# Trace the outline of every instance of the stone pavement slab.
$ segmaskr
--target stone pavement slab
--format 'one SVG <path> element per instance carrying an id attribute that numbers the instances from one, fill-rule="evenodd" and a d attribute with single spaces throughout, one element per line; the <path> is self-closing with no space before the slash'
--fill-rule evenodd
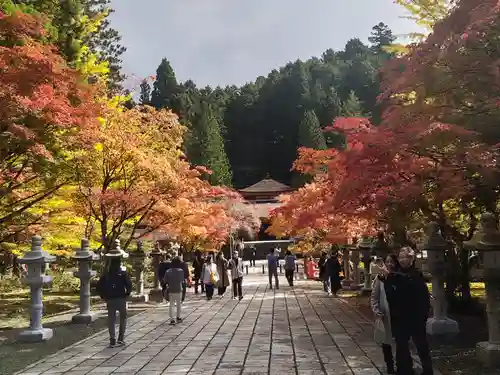
<path id="1" fill-rule="evenodd" d="M 278 290 L 270 290 L 266 283 L 266 276 L 251 275 L 244 279 L 245 298 L 241 301 L 233 300 L 228 296 L 207 301 L 200 296 L 189 294 L 184 307 L 184 322 L 175 326 L 169 326 L 168 307 L 162 306 L 133 317 L 129 321 L 126 338 L 127 346 L 119 348 L 107 348 L 108 340 L 107 330 L 52 355 L 22 371 L 18 375 L 41 375 L 60 374 L 83 375 L 129 374 L 144 375 L 205 375 L 209 374 L 222 375 L 376 375 L 383 374 L 383 360 L 380 348 L 373 342 L 372 325 L 351 306 L 341 299 L 329 297 L 322 291 L 319 283 L 311 281 L 298 281 L 293 289 L 285 285 Z"/>

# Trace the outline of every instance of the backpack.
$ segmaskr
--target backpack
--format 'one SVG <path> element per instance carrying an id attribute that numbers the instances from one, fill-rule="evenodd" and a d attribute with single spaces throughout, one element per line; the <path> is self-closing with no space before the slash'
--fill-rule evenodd
<path id="1" fill-rule="evenodd" d="M 126 296 L 126 288 L 125 275 L 122 271 L 117 274 L 107 274 L 103 276 L 99 282 L 98 286 L 98 290 L 99 294 L 102 299 L 107 300 L 117 298 L 122 298 Z"/>

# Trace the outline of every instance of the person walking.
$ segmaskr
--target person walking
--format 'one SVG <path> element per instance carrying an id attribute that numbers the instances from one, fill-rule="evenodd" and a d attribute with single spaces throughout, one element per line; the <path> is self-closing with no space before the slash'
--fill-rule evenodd
<path id="1" fill-rule="evenodd" d="M 224 256 L 223 252 L 219 251 L 217 254 L 215 264 L 216 264 L 217 272 L 219 276 L 219 279 L 217 283 L 218 292 L 218 296 L 223 297 L 229 285 L 228 266 L 228 260 Z"/>
<path id="2" fill-rule="evenodd" d="M 325 272 L 326 270 L 326 263 L 328 258 L 326 252 L 322 251 L 319 259 L 318 262 L 319 279 L 321 280 L 323 284 L 323 288 L 325 292 L 329 293 L 330 289 L 329 281 L 330 281 Z"/>
<path id="3" fill-rule="evenodd" d="M 279 290 L 279 286 L 278 271 L 277 272 L 279 258 L 275 249 L 270 249 L 267 258 L 268 271 L 269 283 L 270 289 L 274 289 L 273 288 L 272 280 L 274 276 L 275 284 L 275 288 Z"/>
<path id="4" fill-rule="evenodd" d="M 200 284 L 201 288 L 202 295 L 205 291 L 204 285 L 202 277 L 201 277 L 204 264 L 204 260 L 203 259 L 202 254 L 200 251 L 196 251 L 195 255 L 195 259 L 194 259 L 192 264 L 193 270 L 194 286 L 195 290 L 195 294 L 198 294 L 198 287 Z"/>
<path id="5" fill-rule="evenodd" d="M 288 249 L 284 258 L 285 262 L 284 269 L 285 267 L 285 276 L 289 284 L 289 286 L 293 287 L 294 281 L 294 274 L 296 266 L 296 256 L 289 250 Z"/>
<path id="6" fill-rule="evenodd" d="M 202 279 L 205 285 L 205 289 L 207 300 L 212 300 L 214 292 L 214 288 L 217 283 L 219 278 L 216 265 L 212 261 L 212 257 L 208 256 L 203 268 L 202 273 Z"/>
<path id="7" fill-rule="evenodd" d="M 168 297 L 167 285 L 164 282 L 164 278 L 166 271 L 170 268 L 171 264 L 171 255 L 169 254 L 165 254 L 163 261 L 159 264 L 157 274 L 157 278 L 160 280 L 160 284 L 162 289 L 162 294 L 163 298 L 167 303 L 169 302 Z"/>
<path id="8" fill-rule="evenodd" d="M 170 268 L 165 272 L 164 282 L 167 286 L 168 293 L 170 304 L 169 308 L 170 322 L 171 325 L 182 322 L 181 314 L 182 310 L 182 302 L 183 286 L 185 283 L 185 274 L 183 262 L 177 254 L 172 261 Z"/>
<path id="9" fill-rule="evenodd" d="M 243 277 L 244 273 L 243 268 L 243 262 L 239 255 L 238 251 L 235 250 L 231 259 L 228 265 L 231 271 L 231 275 L 233 288 L 233 299 L 238 298 L 239 300 L 243 299 L 242 286 Z"/>
<path id="10" fill-rule="evenodd" d="M 337 292 L 341 289 L 341 279 L 340 277 L 341 265 L 338 258 L 338 253 L 334 252 L 327 259 L 324 268 L 324 277 L 327 281 L 327 294 L 337 296 Z"/>
<path id="11" fill-rule="evenodd" d="M 97 290 L 100 296 L 106 303 L 108 319 L 108 324 L 110 347 L 126 345 L 124 340 L 127 321 L 127 297 L 132 293 L 132 283 L 128 273 L 121 268 L 121 258 L 128 258 L 128 254 L 119 249 L 113 249 L 104 255 L 108 260 L 108 268 L 100 278 L 97 285 Z M 119 323 L 119 329 L 118 340 L 116 340 L 116 312 L 118 311 L 120 320 Z"/>
<path id="12" fill-rule="evenodd" d="M 183 271 L 184 275 L 184 279 L 182 285 L 182 289 L 181 300 L 182 304 L 185 300 L 187 291 L 187 284 L 190 277 L 190 275 L 189 268 L 187 263 L 183 261 L 182 255 L 177 255 L 176 253 L 176 256 L 179 260 L 181 268 Z"/>
<path id="13" fill-rule="evenodd" d="M 430 375 L 434 374 L 426 332 L 426 323 L 429 315 L 430 303 L 430 295 L 423 275 L 414 265 L 415 258 L 414 251 L 408 247 L 403 247 L 398 254 L 399 271 L 391 273 L 388 269 L 384 269 L 385 279 L 385 290 L 389 307 L 392 333 L 396 343 L 396 360 L 397 374 L 403 375 L 412 374 L 413 368 L 413 362 L 409 347 L 410 338 L 414 342 L 423 370 L 421 375 Z"/>
<path id="14" fill-rule="evenodd" d="M 256 248 L 252 246 L 251 251 L 250 266 L 255 267 L 256 265 L 256 256 L 257 258 Z"/>
<path id="15" fill-rule="evenodd" d="M 375 278 L 373 283 L 371 296 L 370 297 L 371 307 L 375 317 L 375 325 L 374 340 L 381 346 L 385 363 L 386 363 L 387 374 L 396 374 L 392 348 L 394 344 L 391 327 L 391 319 L 389 305 L 386 295 L 384 277 L 380 275 Z M 388 271 L 389 272 L 396 272 L 398 267 L 397 255 L 393 254 L 389 254 L 386 259 L 381 261 Z"/>

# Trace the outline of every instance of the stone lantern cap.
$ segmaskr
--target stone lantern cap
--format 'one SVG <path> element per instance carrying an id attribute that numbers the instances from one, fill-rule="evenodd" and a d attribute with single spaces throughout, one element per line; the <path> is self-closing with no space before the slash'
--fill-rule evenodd
<path id="1" fill-rule="evenodd" d="M 158 244 L 154 247 L 154 248 L 152 252 L 149 254 L 154 257 L 154 256 L 158 256 L 164 254 L 164 251 L 162 251 Z"/>
<path id="2" fill-rule="evenodd" d="M 146 257 L 146 255 L 143 249 L 143 245 L 142 241 L 138 241 L 137 244 L 137 249 L 134 251 L 130 252 L 130 257 L 132 258 L 141 259 Z"/>
<path id="3" fill-rule="evenodd" d="M 375 250 L 387 250 L 389 249 L 389 245 L 387 241 L 386 242 L 384 234 L 383 232 L 379 232 L 377 235 L 377 239 L 372 243 L 372 249 Z"/>
<path id="4" fill-rule="evenodd" d="M 120 241 L 118 240 L 119 239 L 115 240 L 115 245 L 113 249 L 112 249 L 107 253 L 104 256 L 108 258 L 116 258 L 120 257 L 125 259 L 128 258 L 129 254 L 122 250 L 120 245 Z"/>
<path id="5" fill-rule="evenodd" d="M 90 248 L 90 243 L 88 239 L 84 238 L 81 241 L 81 248 L 76 250 L 75 254 L 72 257 L 72 259 L 79 260 L 97 260 L 100 258 L 99 255 L 94 253 Z"/>
<path id="6" fill-rule="evenodd" d="M 32 236 L 32 243 L 31 250 L 24 254 L 24 256 L 17 261 L 21 264 L 40 263 L 50 263 L 56 261 L 56 257 L 48 254 L 47 252 L 42 249 L 42 240 L 40 236 Z"/>
<path id="7" fill-rule="evenodd" d="M 441 234 L 439 224 L 436 222 L 430 222 L 427 227 L 426 230 L 427 237 L 422 248 L 427 251 L 438 251 L 447 250 L 448 244 Z"/>
<path id="8" fill-rule="evenodd" d="M 481 221 L 480 219 L 482 229 L 477 246 L 477 249 L 483 251 L 496 251 L 500 250 L 500 233 L 498 230 L 495 216 L 491 213 L 486 213 L 481 216 Z"/>
<path id="9" fill-rule="evenodd" d="M 357 247 L 358 248 L 362 250 L 367 250 L 371 249 L 372 245 L 372 240 L 367 236 L 363 236 L 360 242 L 358 242 Z"/>

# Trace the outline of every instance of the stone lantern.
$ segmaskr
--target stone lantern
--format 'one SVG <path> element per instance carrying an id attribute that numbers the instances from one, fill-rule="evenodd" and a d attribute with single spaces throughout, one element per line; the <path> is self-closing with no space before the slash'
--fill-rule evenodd
<path id="1" fill-rule="evenodd" d="M 500 326 L 498 322 L 500 321 L 500 233 L 497 228 L 496 219 L 494 215 L 490 213 L 484 213 L 481 218 L 481 227 L 482 231 L 478 233 L 477 249 L 483 254 L 484 276 L 486 291 L 486 299 L 487 305 L 486 309 L 487 315 L 489 337 L 487 342 L 478 342 L 476 349 L 476 353 L 479 360 L 487 366 L 495 367 L 500 365 Z"/>
<path id="2" fill-rule="evenodd" d="M 152 263 L 153 273 L 154 277 L 153 282 L 153 287 L 149 294 L 149 299 L 160 300 L 161 302 L 162 289 L 160 284 L 160 280 L 158 274 L 158 270 L 162 257 L 164 253 L 160 248 L 158 242 L 154 249 L 150 254 L 153 260 Z"/>
<path id="3" fill-rule="evenodd" d="M 390 249 L 383 232 L 378 232 L 377 235 L 377 239 L 373 242 L 372 247 L 372 254 L 376 255 L 378 258 L 382 258 L 385 260 L 390 251 Z"/>
<path id="4" fill-rule="evenodd" d="M 351 247 L 350 245 L 351 251 L 351 259 L 353 263 L 353 265 L 352 284 L 350 288 L 352 290 L 358 290 L 361 288 L 360 281 L 360 273 L 359 268 L 360 256 L 360 252 L 356 245 L 352 245 Z"/>
<path id="5" fill-rule="evenodd" d="M 430 222 L 426 231 L 427 237 L 423 246 L 423 250 L 427 251 L 427 262 L 429 270 L 432 276 L 432 292 L 433 298 L 432 302 L 433 312 L 433 317 L 427 320 L 427 333 L 431 335 L 440 335 L 457 334 L 460 330 L 457 322 L 447 317 L 447 305 L 444 286 L 446 270 L 445 252 L 448 247 L 448 244 L 440 233 L 438 222 Z"/>
<path id="6" fill-rule="evenodd" d="M 90 279 L 96 275 L 96 272 L 91 269 L 91 264 L 92 260 L 98 260 L 100 257 L 91 251 L 89 245 L 89 240 L 84 238 L 81 242 L 81 248 L 76 251 L 72 258 L 78 262 L 78 270 L 73 273 L 74 276 L 80 279 L 80 312 L 72 317 L 72 322 L 78 324 L 90 324 L 95 320 L 95 316 L 91 311 L 91 302 Z"/>
<path id="7" fill-rule="evenodd" d="M 136 287 L 136 291 L 131 296 L 131 300 L 139 302 L 147 302 L 149 298 L 148 294 L 144 294 L 144 275 L 146 254 L 143 249 L 142 241 L 138 241 L 136 251 L 129 253 L 135 278 Z"/>
<path id="8" fill-rule="evenodd" d="M 345 245 L 347 246 L 344 246 L 342 251 L 343 257 L 344 278 L 342 282 L 342 286 L 348 288 L 350 288 L 351 284 L 350 263 L 350 250 L 349 245 Z"/>
<path id="9" fill-rule="evenodd" d="M 46 264 L 56 261 L 56 257 L 50 255 L 42 249 L 42 241 L 40 236 L 32 236 L 32 242 L 31 251 L 27 252 L 22 258 L 17 261 L 21 264 L 26 264 L 28 269 L 27 275 L 23 282 L 30 286 L 31 302 L 30 308 L 31 312 L 29 328 L 21 332 L 17 339 L 22 342 L 38 342 L 48 340 L 53 337 L 53 330 L 48 328 L 43 328 L 42 324 L 43 306 L 43 300 L 42 285 L 51 281 L 53 277 L 43 274 Z"/>
<path id="10" fill-rule="evenodd" d="M 363 236 L 360 242 L 358 242 L 357 247 L 360 254 L 362 254 L 362 258 L 364 266 L 364 285 L 362 288 L 362 294 L 370 294 L 372 290 L 371 283 L 370 267 L 372 243 L 371 239 L 367 236 Z"/>

